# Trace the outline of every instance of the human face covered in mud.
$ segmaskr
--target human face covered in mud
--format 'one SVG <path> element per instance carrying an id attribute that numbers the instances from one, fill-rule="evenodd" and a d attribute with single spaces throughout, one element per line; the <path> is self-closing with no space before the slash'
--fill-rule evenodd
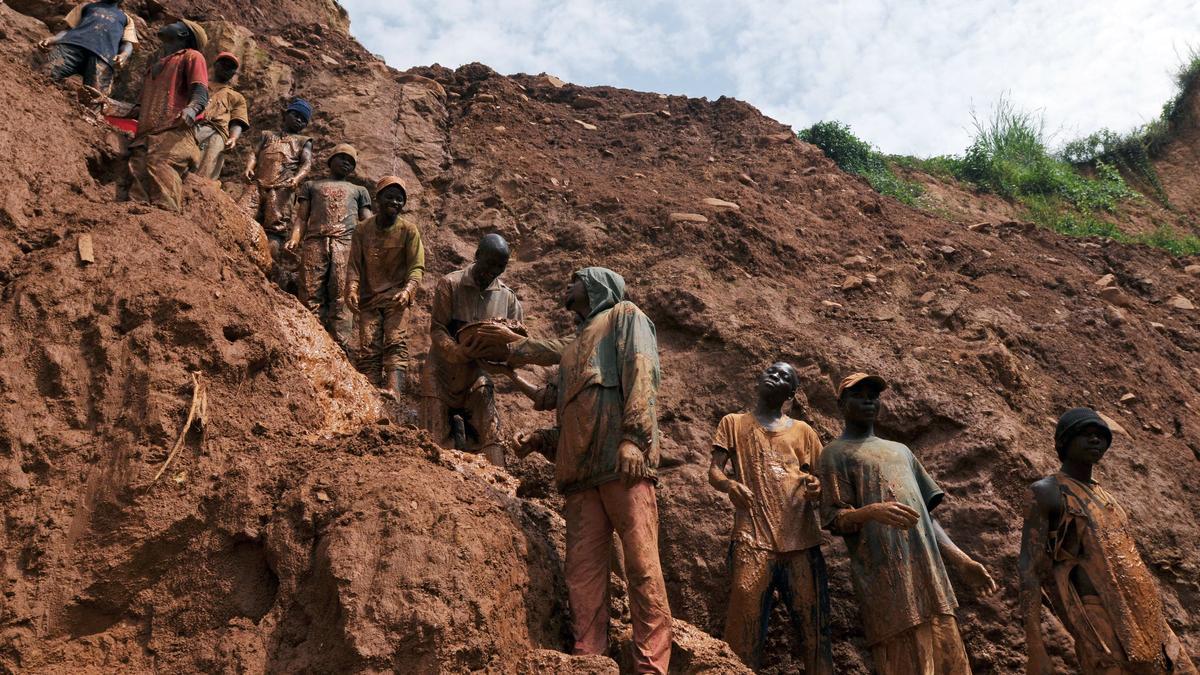
<path id="1" fill-rule="evenodd" d="M 880 396 L 882 391 L 881 386 L 869 381 L 864 381 L 844 391 L 840 400 L 840 404 L 845 421 L 849 423 L 864 426 L 874 425 L 881 408 Z"/>
<path id="2" fill-rule="evenodd" d="M 1061 457 L 1064 462 L 1091 465 L 1099 463 L 1110 446 L 1110 436 L 1108 430 L 1097 424 L 1089 424 L 1078 431 L 1065 445 L 1061 452 Z"/>
<path id="3" fill-rule="evenodd" d="M 356 167 L 355 159 L 346 154 L 340 153 L 330 158 L 329 163 L 331 173 L 333 178 L 337 180 L 342 180 L 351 175 L 354 171 Z"/>
<path id="4" fill-rule="evenodd" d="M 581 320 L 586 318 L 590 312 L 590 302 L 584 281 L 579 277 L 573 277 L 571 282 L 566 289 L 563 298 L 563 304 L 564 308 L 576 314 Z"/>
<path id="5" fill-rule="evenodd" d="M 799 384 L 798 375 L 790 364 L 783 362 L 777 362 L 765 369 L 758 377 L 756 383 L 756 391 L 758 398 L 762 401 L 774 404 L 781 403 L 794 396 Z"/>
<path id="6" fill-rule="evenodd" d="M 390 222 L 395 220 L 403 210 L 406 204 L 407 196 L 404 189 L 396 185 L 392 185 L 387 187 L 377 195 L 380 206 L 380 214 L 386 221 Z"/>

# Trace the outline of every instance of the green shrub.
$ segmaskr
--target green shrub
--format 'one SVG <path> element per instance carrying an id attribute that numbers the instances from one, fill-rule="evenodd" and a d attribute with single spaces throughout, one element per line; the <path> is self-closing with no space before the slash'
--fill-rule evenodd
<path id="1" fill-rule="evenodd" d="M 923 193 L 920 185 L 900 179 L 894 172 L 883 155 L 869 144 L 855 136 L 847 125 L 834 121 L 821 121 L 798 133 L 799 138 L 818 147 L 843 170 L 862 176 L 880 194 L 891 196 L 908 205 L 915 205 L 917 198 Z"/>
<path id="2" fill-rule="evenodd" d="M 1169 199 L 1151 162 L 1160 156 L 1170 139 L 1173 130 L 1187 112 L 1185 103 L 1200 83 L 1200 51 L 1192 47 L 1187 58 L 1176 74 L 1176 94 L 1165 103 L 1159 117 L 1124 134 L 1105 129 L 1065 144 L 1059 154 L 1062 159 L 1077 166 L 1087 165 L 1094 166 L 1102 162 L 1113 166 L 1129 175 L 1135 176 L 1149 186 L 1157 198 L 1170 209 Z"/>

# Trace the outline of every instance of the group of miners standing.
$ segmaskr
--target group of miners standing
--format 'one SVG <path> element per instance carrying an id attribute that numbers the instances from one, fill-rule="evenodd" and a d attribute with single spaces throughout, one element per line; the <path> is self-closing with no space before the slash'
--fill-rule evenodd
<path id="1" fill-rule="evenodd" d="M 386 384 L 397 393 L 403 392 L 407 354 L 402 317 L 413 300 L 424 268 L 422 242 L 418 228 L 400 215 L 408 199 L 404 181 L 394 175 L 381 179 L 374 189 L 380 213 L 372 214 L 372 196 L 367 189 L 348 180 L 357 167 L 357 151 L 349 144 L 336 145 L 329 154 L 325 177 L 309 178 L 313 170 L 313 139 L 303 133 L 313 117 L 312 104 L 296 98 L 283 109 L 280 131 L 264 130 L 243 174 L 254 189 L 256 218 L 265 231 L 273 261 L 272 280 L 293 293 L 320 319 L 334 339 L 349 355 L 356 324 L 359 335 L 356 365 L 377 385 Z M 158 30 L 161 48 L 144 73 L 138 102 L 131 112 L 137 123 L 129 146 L 130 198 L 177 212 L 182 208 L 183 177 L 190 172 L 215 181 L 223 172 L 225 156 L 250 127 L 247 101 L 232 85 L 241 63 L 234 53 L 220 52 L 209 66 L 203 54 L 209 40 L 202 25 L 183 18 Z M 79 74 L 85 84 L 107 98 L 115 71 L 126 64 L 138 39 L 132 19 L 120 8 L 122 0 L 104 0 L 77 5 L 64 19 L 68 29 L 40 42 L 49 51 L 48 72 L 55 81 Z"/>
<path id="2" fill-rule="evenodd" d="M 518 457 L 537 451 L 555 464 L 555 481 L 565 496 L 566 566 L 575 653 L 606 652 L 611 534 L 620 536 L 629 591 L 637 672 L 666 673 L 671 651 L 671 618 L 659 556 L 657 503 L 659 358 L 654 324 L 625 294 L 624 278 L 602 266 L 581 269 L 568 278 L 561 305 L 576 318 L 576 334 L 555 340 L 524 336 L 522 307 L 515 293 L 500 281 L 511 253 L 501 236 L 491 233 L 480 240 L 473 263 L 437 280 L 430 310 L 430 354 L 422 381 L 422 421 L 439 443 L 479 452 L 499 466 L 506 460 L 491 378 L 503 375 L 532 400 L 534 409 L 556 411 L 555 426 L 513 437 Z M 859 372 L 843 378 L 835 392 L 844 425 L 841 435 L 824 446 L 811 426 L 783 412 L 801 383 L 793 366 L 776 362 L 758 375 L 753 410 L 721 418 L 712 441 L 709 481 L 733 503 L 729 602 L 724 637 L 746 664 L 758 667 L 777 594 L 789 612 L 805 654 L 805 673 L 834 673 L 822 529 L 844 538 L 864 630 L 878 672 L 887 675 L 962 675 L 971 670 L 955 616 L 957 600 L 946 569 L 954 569 L 974 593 L 991 594 L 997 586 L 985 568 L 957 546 L 931 514 L 946 495 L 907 446 L 874 434 L 885 379 Z M 271 243 L 275 282 L 296 292 L 347 352 L 355 323 L 359 333 L 359 367 L 374 383 L 402 396 L 407 386 L 406 311 L 414 302 L 425 265 L 420 229 L 404 215 L 408 194 L 400 177 L 378 180 L 373 194 L 349 180 L 358 157 L 352 145 L 338 145 L 328 154 L 326 178 L 313 179 L 313 141 L 303 134 L 313 115 L 312 105 L 297 98 L 284 109 L 281 130 L 265 132 L 244 173 L 258 191 L 258 217 Z M 1054 440 L 1062 470 L 1032 485 L 1021 552 L 1022 608 L 1031 674 L 1052 672 L 1041 632 L 1040 606 L 1046 602 L 1074 639 L 1081 670 L 1086 674 L 1197 673 L 1165 618 L 1157 586 L 1134 547 L 1127 514 L 1091 474 L 1113 439 L 1107 423 L 1091 409 L 1076 408 L 1060 417 Z M 230 86 L 239 64 L 233 53 L 216 56 L 210 87 L 202 26 L 185 20 L 161 28 L 162 52 L 146 73 L 132 148 L 133 197 L 179 211 L 183 174 L 191 169 L 213 179 L 220 175 L 223 155 L 249 126 L 245 99 Z M 118 0 L 77 6 L 66 19 L 70 29 L 46 40 L 54 78 L 77 74 L 104 92 L 138 39 Z M 557 366 L 557 373 L 542 387 L 515 373 L 523 365 Z M 298 272 L 288 260 L 299 251 Z"/>

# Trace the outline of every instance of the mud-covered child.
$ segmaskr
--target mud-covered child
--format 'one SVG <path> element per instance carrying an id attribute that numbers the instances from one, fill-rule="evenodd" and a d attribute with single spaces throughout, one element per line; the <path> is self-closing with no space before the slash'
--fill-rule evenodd
<path id="1" fill-rule="evenodd" d="M 793 398 L 799 385 L 798 375 L 790 363 L 778 362 L 765 369 L 757 379 L 755 408 L 750 412 L 725 415 L 719 423 L 713 441 L 709 478 L 711 486 L 728 495 L 736 510 L 732 538 L 730 591 L 724 638 L 743 661 L 753 669 L 759 669 L 776 593 L 784 600 L 795 630 L 802 642 L 806 673 L 834 673 L 829 619 L 830 608 L 825 561 L 820 547 L 822 537 L 818 514 L 821 486 L 815 472 L 822 445 L 817 435 L 809 425 L 785 414 L 782 406 Z M 732 462 L 732 476 L 725 473 L 728 464 Z"/>
<path id="2" fill-rule="evenodd" d="M 264 130 L 258 147 L 247 163 L 245 179 L 258 187 L 258 208 L 257 219 L 262 225 L 267 235 L 274 264 L 273 280 L 284 290 L 291 292 L 296 288 L 297 257 L 285 251 L 284 246 L 291 232 L 295 190 L 309 175 L 313 162 L 313 144 L 311 138 L 302 134 L 311 121 L 313 110 L 311 104 L 303 99 L 294 99 L 282 113 L 282 132 Z"/>
<path id="3" fill-rule="evenodd" d="M 1041 624 L 1041 607 L 1044 598 L 1074 640 L 1079 670 L 1084 675 L 1194 675 L 1198 672 L 1166 620 L 1157 582 L 1139 555 L 1128 516 L 1112 494 L 1093 478 L 1093 470 L 1112 445 L 1112 431 L 1102 417 L 1091 408 L 1076 408 L 1063 413 L 1058 422 L 1054 439 L 1061 470 L 1032 484 L 1025 519 L 1020 561 L 1022 584 L 1021 602 L 1028 652 L 1027 674 L 1048 675 L 1055 672 L 1047 655 Z"/>
<path id="4" fill-rule="evenodd" d="M 203 119 L 197 122 L 196 137 L 201 150 L 201 157 L 197 171 L 198 175 L 211 180 L 218 180 L 224 166 L 225 154 L 233 149 L 244 131 L 250 128 L 247 102 L 243 95 L 232 87 L 240 66 L 238 58 L 232 52 L 220 52 L 214 61 L 210 73 L 210 95 Z"/>
<path id="5" fill-rule="evenodd" d="M 371 199 L 368 189 L 347 180 L 356 169 L 358 151 L 350 144 L 340 144 L 333 149 L 328 160 L 329 177 L 303 183 L 296 194 L 296 214 L 286 249 L 300 254 L 299 285 L 299 298 L 322 323 L 332 338 L 350 355 L 354 317 L 346 306 L 343 285 L 346 279 L 351 241 L 358 222 L 371 216 Z"/>
<path id="6" fill-rule="evenodd" d="M 822 488 L 821 518 L 824 528 L 843 537 L 851 559 L 851 577 L 868 641 L 879 675 L 968 675 L 971 671 L 955 615 L 957 600 L 945 567 L 949 562 L 976 593 L 991 594 L 997 587 L 985 568 L 956 546 L 931 514 L 945 495 L 907 446 L 874 435 L 885 379 L 859 372 L 843 379 L 836 391 L 844 422 L 844 433 L 822 450 L 819 461 Z"/>
<path id="7" fill-rule="evenodd" d="M 97 89 L 107 96 L 111 90 L 115 72 L 126 65 L 138 40 L 134 21 L 120 8 L 124 0 L 101 0 L 77 5 L 63 18 L 67 29 L 39 42 L 38 47 L 50 50 L 47 66 L 50 77 L 57 82 L 78 74 L 85 85 Z"/>
<path id="8" fill-rule="evenodd" d="M 424 270 L 424 250 L 420 231 L 415 223 L 401 214 L 407 203 L 407 190 L 401 177 L 387 176 L 376 184 L 377 213 L 357 225 L 351 240 L 345 287 L 347 307 L 356 315 L 359 329 L 359 347 L 358 368 L 376 386 L 386 386 L 398 397 L 404 393 L 408 359 L 405 313 L 415 298 Z"/>

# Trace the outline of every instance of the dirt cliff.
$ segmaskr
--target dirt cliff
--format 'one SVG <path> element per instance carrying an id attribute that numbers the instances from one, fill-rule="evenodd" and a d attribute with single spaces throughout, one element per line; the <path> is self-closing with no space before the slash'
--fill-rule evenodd
<path id="1" fill-rule="evenodd" d="M 1200 500 L 1193 477 L 1200 455 L 1200 315 L 1176 299 L 1200 302 L 1198 270 L 1152 249 L 1065 238 L 1013 221 L 1001 204 L 972 203 L 971 228 L 885 199 L 747 104 L 569 85 L 547 76 L 500 76 L 486 67 L 390 69 L 348 37 L 343 12 L 324 0 L 278 0 L 247 11 L 225 1 L 129 5 L 151 30 L 180 10 L 206 22 L 215 49 L 239 52 L 256 132 L 275 123 L 280 102 L 293 94 L 313 99 L 318 153 L 346 140 L 359 146 L 361 179 L 399 172 L 419 185 L 412 210 L 426 234 L 431 277 L 462 266 L 482 233 L 500 231 L 517 252 L 505 278 L 525 302 L 534 334 L 566 334 L 572 327 L 555 300 L 573 268 L 600 263 L 625 275 L 633 298 L 656 321 L 663 358 L 662 552 L 675 616 L 719 638 L 726 592 L 730 506 L 704 479 L 711 431 L 720 416 L 748 404 L 753 373 L 781 357 L 797 365 L 804 383 L 793 409 L 828 439 L 838 432 L 831 382 L 850 370 L 870 369 L 891 379 L 882 425 L 886 435 L 909 444 L 950 496 L 938 514 L 957 543 L 988 566 L 1005 591 L 982 601 L 960 592 L 964 636 L 977 672 L 1017 672 L 1023 664 L 1023 639 L 1015 614 L 1018 532 L 1026 484 L 1056 468 L 1051 438 L 1055 416 L 1068 406 L 1094 405 L 1122 427 L 1099 476 L 1127 506 L 1175 627 L 1193 654 L 1200 652 Z M 384 404 L 297 303 L 263 279 L 253 225 L 236 204 L 246 144 L 228 164 L 226 192 L 189 180 L 185 212 L 178 216 L 119 201 L 120 139 L 30 67 L 29 46 L 47 27 L 0 4 L 0 184 L 6 188 L 0 211 L 0 484 L 5 522 L 0 547 L 0 667 L 15 671 L 127 670 L 604 672 L 608 664 L 549 654 L 566 646 L 560 519 L 546 461 L 532 456 L 503 473 L 452 451 L 438 451 L 416 430 L 385 422 Z M 840 542 L 829 541 L 839 672 L 866 672 L 861 633 Z M 677 669 L 736 669 L 724 646 L 681 624 Z M 157 483 L 153 481 L 192 403 L 191 371 L 208 386 L 208 418 Z M 509 430 L 550 423 L 502 386 L 500 402 Z M 773 669 L 792 668 L 784 631 L 774 632 Z M 412 317 L 415 359 L 424 357 L 426 313 Z M 95 242 L 96 263 L 80 264 L 75 248 L 82 233 Z M 17 9 L 53 22 L 53 4 L 25 0 Z M 1054 651 L 1064 673 L 1074 664 L 1060 630 Z"/>

